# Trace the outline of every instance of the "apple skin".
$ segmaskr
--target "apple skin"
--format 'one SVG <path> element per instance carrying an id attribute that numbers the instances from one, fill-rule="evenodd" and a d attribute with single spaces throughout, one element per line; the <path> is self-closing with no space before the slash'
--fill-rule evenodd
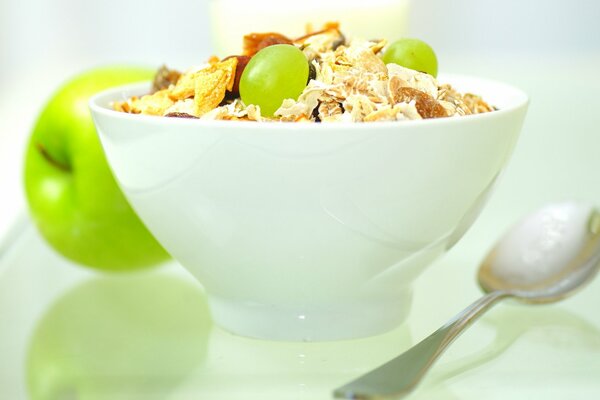
<path id="1" fill-rule="evenodd" d="M 152 79 L 153 71 L 142 68 L 110 66 L 87 71 L 68 82 L 55 93 L 39 116 L 34 128 L 26 151 L 24 171 L 25 192 L 31 216 L 42 235 L 52 247 L 68 259 L 93 268 L 110 271 L 133 270 L 153 266 L 168 259 L 168 255 L 139 219 L 120 190 L 105 158 L 88 106 L 89 98 L 100 91 L 115 86 Z"/>

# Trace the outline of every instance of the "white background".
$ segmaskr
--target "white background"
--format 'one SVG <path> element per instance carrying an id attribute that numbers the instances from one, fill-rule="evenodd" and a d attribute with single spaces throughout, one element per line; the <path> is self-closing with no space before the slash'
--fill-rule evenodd
<path id="1" fill-rule="evenodd" d="M 600 92 L 600 2 L 593 0 L 454 0 L 412 0 L 410 33 L 431 43 L 439 54 L 441 71 L 469 73 L 499 79 L 522 87 L 532 96 L 532 105 L 522 139 L 498 192 L 484 215 L 483 222 L 503 221 L 550 199 L 577 197 L 600 203 L 600 161 L 599 102 L 597 97 Z M 198 64 L 213 52 L 207 1 L 195 0 L 151 1 L 131 0 L 78 1 L 74 0 L 0 0 L 0 237 L 23 206 L 21 182 L 22 152 L 32 124 L 40 107 L 62 81 L 84 69 L 104 64 L 127 63 L 157 66 L 165 62 L 178 66 Z M 252 18 L 252 1 L 247 1 L 247 17 Z"/>

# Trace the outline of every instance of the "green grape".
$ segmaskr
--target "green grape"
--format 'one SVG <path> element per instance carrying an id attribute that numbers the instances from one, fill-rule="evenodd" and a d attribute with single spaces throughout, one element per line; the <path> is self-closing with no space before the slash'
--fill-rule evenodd
<path id="1" fill-rule="evenodd" d="M 432 48 L 426 43 L 418 39 L 405 38 L 397 41 L 391 44 L 383 56 L 383 61 L 387 64 L 394 63 L 407 68 L 427 73 L 435 77 L 437 76 L 438 68 L 438 63 L 436 55 Z"/>
<path id="2" fill-rule="evenodd" d="M 308 61 L 303 52 L 293 45 L 280 44 L 264 48 L 254 55 L 243 72 L 240 82 L 240 97 L 246 105 L 254 104 L 260 106 L 262 115 L 271 117 L 281 105 L 284 100 L 290 98 L 296 100 L 305 88 L 307 84 L 309 72 L 309 66 Z"/>

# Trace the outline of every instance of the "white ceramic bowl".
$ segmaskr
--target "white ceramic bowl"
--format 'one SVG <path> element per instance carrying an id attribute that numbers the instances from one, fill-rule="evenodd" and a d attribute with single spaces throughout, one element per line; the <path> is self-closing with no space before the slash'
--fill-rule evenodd
<path id="1" fill-rule="evenodd" d="M 409 309 L 411 284 L 421 270 L 454 244 L 474 221 L 510 155 L 518 137 L 526 113 L 528 98 L 522 91 L 493 81 L 458 76 L 440 77 L 440 81 L 452 83 L 460 90 L 478 93 L 501 110 L 489 114 L 443 119 L 405 122 L 308 124 L 207 121 L 133 115 L 111 111 L 111 102 L 148 92 L 149 84 L 120 87 L 103 92 L 91 100 L 92 113 L 110 165 L 120 185 L 137 213 L 167 250 L 203 284 L 216 323 L 235 333 L 261 338 L 291 340 L 329 340 L 365 336 L 385 332 L 403 321 Z"/>

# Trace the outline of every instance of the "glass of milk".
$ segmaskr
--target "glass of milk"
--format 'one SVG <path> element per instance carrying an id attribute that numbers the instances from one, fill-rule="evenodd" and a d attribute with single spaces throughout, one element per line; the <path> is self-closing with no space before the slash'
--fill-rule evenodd
<path id="1" fill-rule="evenodd" d="M 325 22 L 334 21 L 341 23 L 341 30 L 350 37 L 359 37 L 367 39 L 384 38 L 392 41 L 406 35 L 408 22 L 409 0 L 245 0 L 210 0 L 210 8 L 213 40 L 218 56 L 241 54 L 244 35 L 255 32 L 277 32 L 293 38 L 305 35 L 307 24 L 311 24 L 314 29 L 319 29 Z"/>

